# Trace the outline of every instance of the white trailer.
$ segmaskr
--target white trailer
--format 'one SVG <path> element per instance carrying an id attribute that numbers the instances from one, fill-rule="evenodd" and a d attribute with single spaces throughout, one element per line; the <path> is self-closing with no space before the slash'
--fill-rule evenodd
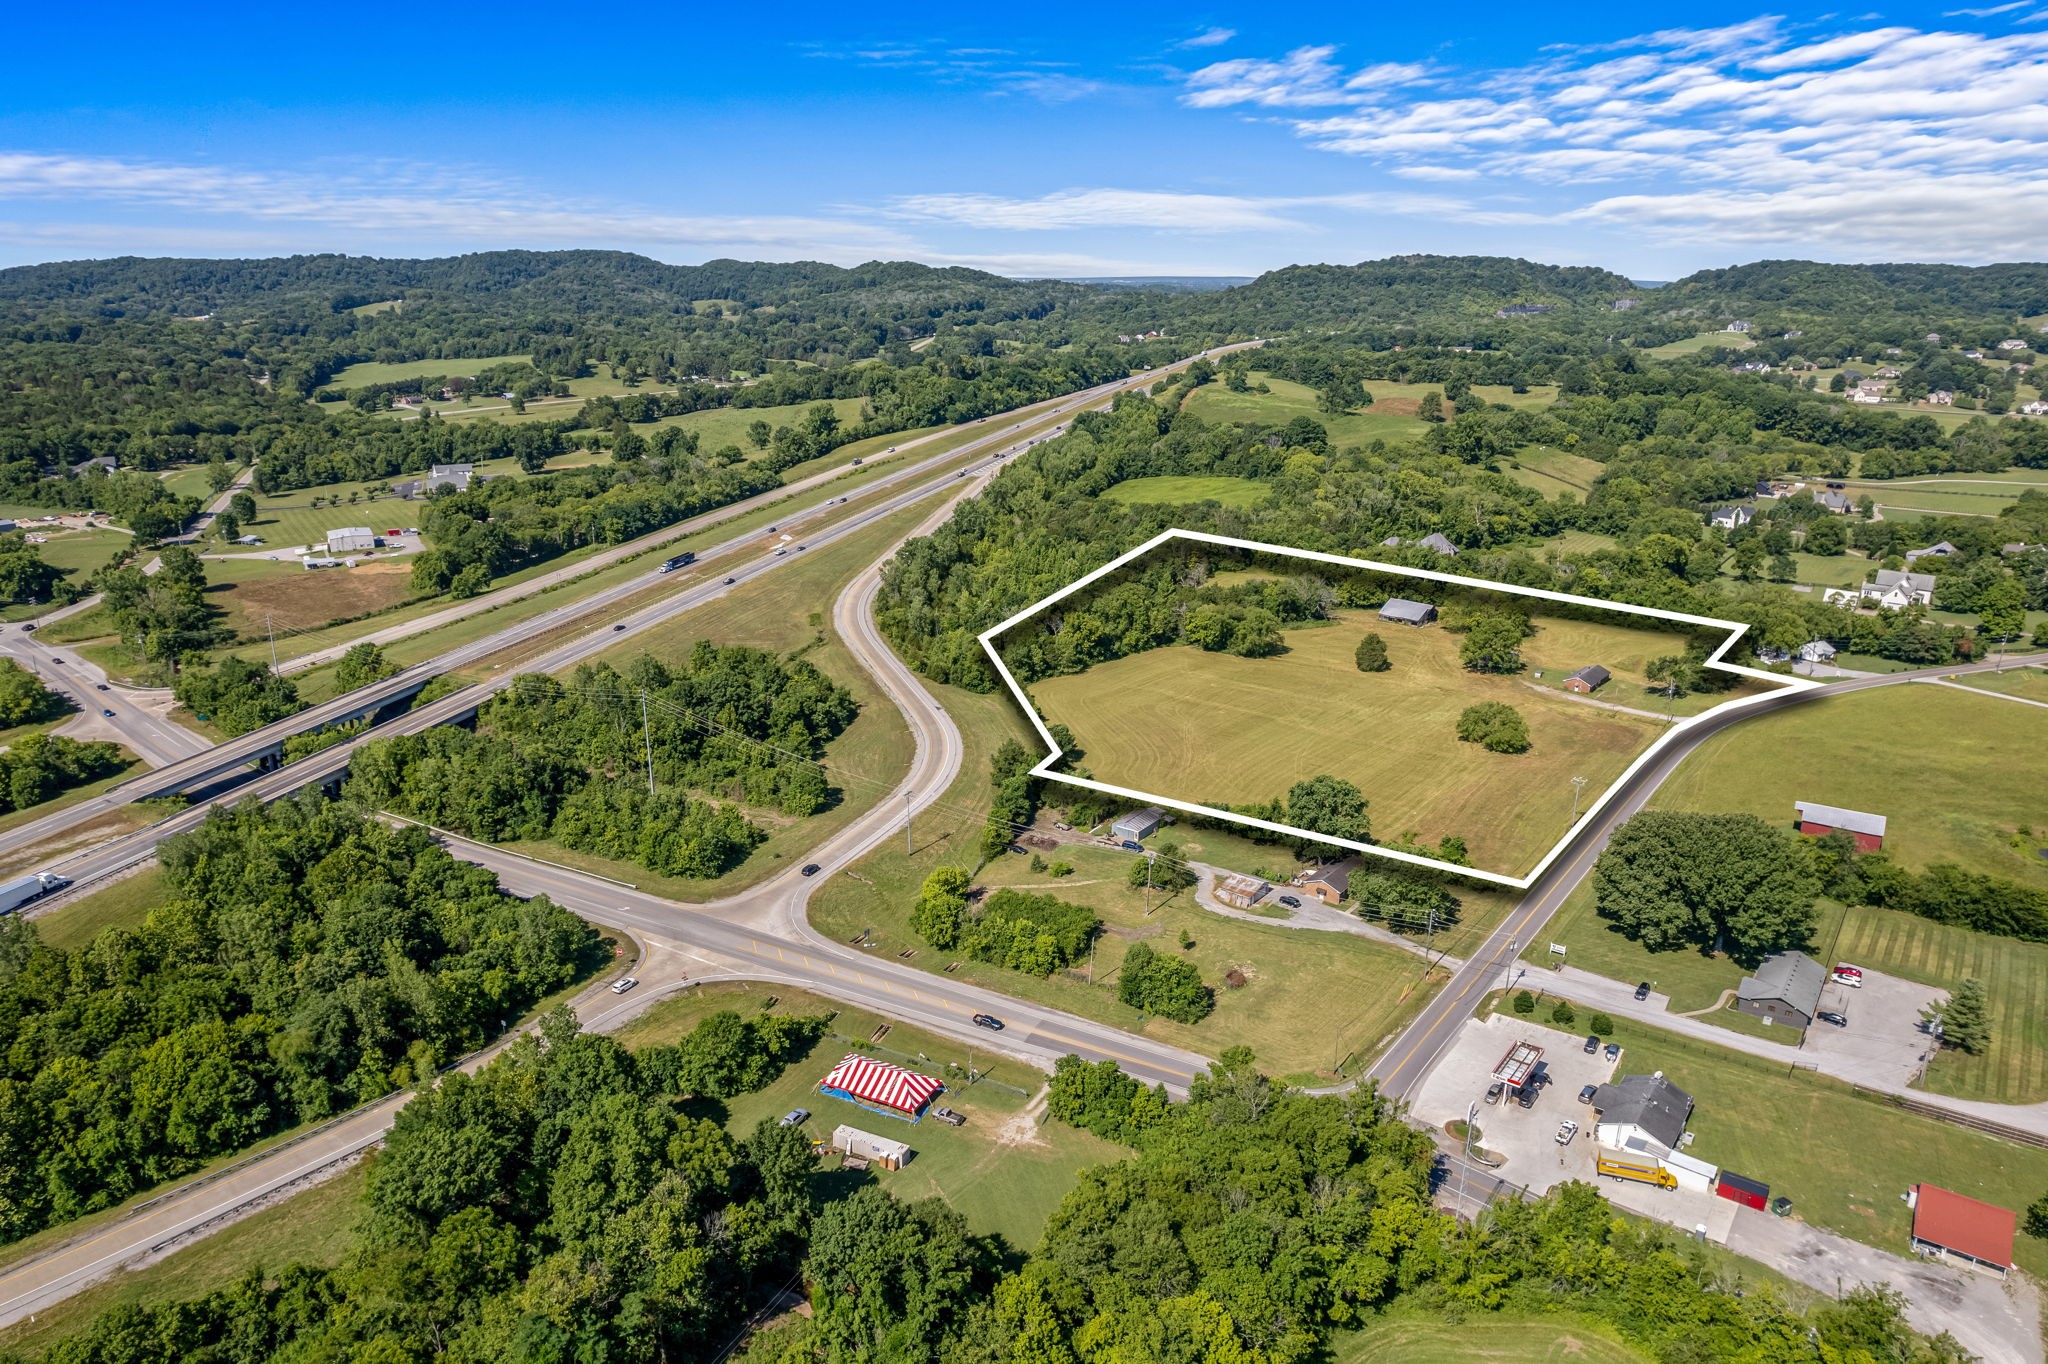
<path id="1" fill-rule="evenodd" d="M 0 914 L 10 913 L 71 884 L 70 878 L 46 871 L 17 877 L 0 884 Z"/>

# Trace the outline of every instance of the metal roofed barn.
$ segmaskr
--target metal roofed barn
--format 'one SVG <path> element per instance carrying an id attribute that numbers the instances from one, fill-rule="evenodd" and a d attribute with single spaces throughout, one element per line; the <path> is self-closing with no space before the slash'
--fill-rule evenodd
<path id="1" fill-rule="evenodd" d="M 1735 1006 L 1737 1010 L 1758 1018 L 1803 1029 L 1812 1023 L 1829 972 L 1820 962 L 1802 952 L 1783 952 L 1766 957 L 1753 975 L 1743 978 L 1738 988 Z"/>
<path id="2" fill-rule="evenodd" d="M 1396 597 L 1387 600 L 1379 609 L 1378 615 L 1381 620 L 1414 625 L 1423 625 L 1437 619 L 1437 608 L 1432 604 Z"/>

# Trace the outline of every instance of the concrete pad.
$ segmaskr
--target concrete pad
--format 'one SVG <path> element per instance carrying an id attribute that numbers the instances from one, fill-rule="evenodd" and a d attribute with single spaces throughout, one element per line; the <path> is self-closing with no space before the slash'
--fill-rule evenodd
<path id="1" fill-rule="evenodd" d="M 1583 1085 L 1607 1083 L 1615 1069 L 1598 1054 L 1583 1053 L 1584 1034 L 1571 1034 L 1504 1014 L 1467 1021 L 1409 1101 L 1412 1115 L 1439 1128 L 1466 1117 L 1468 1105 L 1479 1102 L 1480 1147 L 1507 1158 L 1493 1173 L 1538 1193 L 1567 1180 L 1594 1178 L 1593 1131 L 1596 1116 L 1590 1106 L 1576 1102 Z M 1495 1107 L 1483 1103 L 1496 1065 L 1514 1042 L 1529 1041 L 1543 1048 L 1543 1062 L 1551 1080 L 1532 1107 L 1526 1110 L 1506 1097 Z M 1581 1131 L 1568 1146 L 1558 1146 L 1554 1134 L 1566 1119 L 1578 1122 Z"/>

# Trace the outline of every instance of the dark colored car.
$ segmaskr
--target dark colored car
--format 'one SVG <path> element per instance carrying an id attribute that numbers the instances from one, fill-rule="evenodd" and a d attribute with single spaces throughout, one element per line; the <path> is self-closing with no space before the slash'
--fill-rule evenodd
<path id="1" fill-rule="evenodd" d="M 978 1013 L 972 1016 L 972 1021 L 976 1026 L 995 1031 L 1003 1031 L 1005 1026 L 1001 1020 L 991 1015 L 983 1013 Z"/>
<path id="2" fill-rule="evenodd" d="M 1540 1091 L 1540 1086 L 1532 1081 L 1521 1086 L 1517 1093 L 1517 1101 L 1520 1107 L 1527 1109 L 1532 1108 Z"/>
<path id="3" fill-rule="evenodd" d="M 815 863 L 803 865 L 801 875 L 808 877 L 817 874 L 821 869 L 820 865 Z"/>
<path id="4" fill-rule="evenodd" d="M 735 577 L 728 576 L 723 581 L 724 585 L 733 585 L 736 581 Z"/>
<path id="5" fill-rule="evenodd" d="M 23 632 L 32 632 L 36 631 L 38 627 L 35 623 L 31 622 L 22 626 Z"/>
<path id="6" fill-rule="evenodd" d="M 1578 1096 L 1578 1101 L 1583 1104 L 1590 1104 L 1597 1089 L 1597 1085 L 1589 1084 L 1583 1086 Z"/>
<path id="7" fill-rule="evenodd" d="M 102 691 L 109 691 L 110 689 L 109 685 L 105 683 L 96 684 L 96 689 Z"/>
<path id="8" fill-rule="evenodd" d="M 1595 1035 L 1588 1035 L 1585 1040 L 1583 1050 L 1585 1054 L 1597 1054 L 1601 1045 L 1600 1039 Z"/>
<path id="9" fill-rule="evenodd" d="M 1612 1062 L 1619 1058 L 1622 1049 L 1619 1043 L 1610 1042 L 1605 1047 L 1605 1060 Z"/>
<path id="10" fill-rule="evenodd" d="M 1132 851 L 1144 851 L 1141 843 L 1127 839 L 1120 842 L 1120 847 L 1125 850 Z"/>
<path id="11" fill-rule="evenodd" d="M 617 623 L 612 628 L 613 632 L 623 632 L 627 627 L 622 623 Z"/>
<path id="12" fill-rule="evenodd" d="M 1301 908 L 1301 902 L 1298 897 L 1290 895 L 1278 896 L 1278 903 L 1289 908 Z"/>
<path id="13" fill-rule="evenodd" d="M 1635 988 L 1634 999 L 1639 1002 L 1647 1000 L 1651 991 L 1650 982 L 1642 982 Z"/>
<path id="14" fill-rule="evenodd" d="M 103 708 L 101 714 L 106 718 L 113 718 L 115 714 L 111 709 Z"/>
<path id="15" fill-rule="evenodd" d="M 1829 1011 L 1822 1011 L 1814 1015 L 1817 1019 L 1838 1027 L 1845 1027 L 1849 1024 L 1846 1017 L 1838 1013 Z"/>

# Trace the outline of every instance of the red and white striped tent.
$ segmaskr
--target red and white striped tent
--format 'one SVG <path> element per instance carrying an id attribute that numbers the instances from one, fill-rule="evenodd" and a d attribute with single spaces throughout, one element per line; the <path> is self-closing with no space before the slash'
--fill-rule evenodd
<path id="1" fill-rule="evenodd" d="M 923 1108 L 945 1088 L 942 1082 L 896 1065 L 856 1054 L 848 1054 L 820 1083 L 820 1090 L 881 1112 L 916 1120 Z"/>

